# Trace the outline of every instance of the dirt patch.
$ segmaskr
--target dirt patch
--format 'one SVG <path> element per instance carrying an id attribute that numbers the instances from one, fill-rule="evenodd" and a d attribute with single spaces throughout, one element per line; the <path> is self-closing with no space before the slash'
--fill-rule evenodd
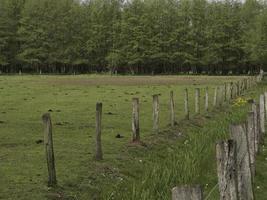
<path id="1" fill-rule="evenodd" d="M 218 84 L 218 81 L 223 81 L 227 80 L 231 81 L 238 78 L 243 78 L 239 77 L 231 76 L 233 77 L 215 76 L 175 76 L 170 76 L 92 76 L 94 77 L 88 76 L 70 76 L 52 77 L 48 77 L 44 80 L 39 80 L 45 83 L 49 83 L 53 85 L 82 85 L 95 86 L 99 88 L 102 85 L 118 85 L 124 86 L 145 85 L 188 85 L 192 85 L 192 82 L 194 85 L 203 84 L 208 84 L 212 82 Z"/>

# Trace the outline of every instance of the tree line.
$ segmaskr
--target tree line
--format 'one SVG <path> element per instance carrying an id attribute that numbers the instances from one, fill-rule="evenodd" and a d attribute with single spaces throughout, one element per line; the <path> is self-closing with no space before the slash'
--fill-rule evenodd
<path id="1" fill-rule="evenodd" d="M 75 0 L 0 0 L 0 71 L 7 73 L 14 73 L 21 70 L 26 72 L 69 73 L 107 72 L 116 73 L 147 74 L 190 72 L 197 73 L 220 73 L 220 74 L 253 72 L 265 67 L 267 63 L 267 1 L 251 0 L 242 1 L 232 0 L 213 1 L 205 0 L 89 0 L 85 1 Z"/>

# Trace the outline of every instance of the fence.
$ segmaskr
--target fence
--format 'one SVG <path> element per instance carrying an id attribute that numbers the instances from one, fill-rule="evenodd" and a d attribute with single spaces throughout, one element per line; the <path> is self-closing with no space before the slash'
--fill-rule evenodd
<path id="1" fill-rule="evenodd" d="M 267 114 L 267 96 L 266 92 L 260 96 L 258 104 L 254 100 L 250 102 L 251 110 L 248 112 L 246 122 L 239 124 L 234 124 L 230 125 L 230 140 L 222 141 L 217 142 L 216 147 L 217 171 L 219 191 L 220 193 L 220 200 L 251 200 L 255 199 L 253 189 L 254 178 L 256 173 L 255 160 L 256 155 L 260 153 L 260 144 L 264 144 L 265 126 L 265 122 Z M 180 187 L 176 187 L 172 189 L 172 200 L 204 200 L 202 188 L 199 186 L 182 186 Z M 236 88 L 235 92 L 231 94 L 232 97 L 238 95 L 240 91 Z M 263 80 L 261 75 L 261 78 L 257 77 L 257 81 Z"/>
<path id="2" fill-rule="evenodd" d="M 232 127 L 232 134 L 233 140 L 219 142 L 217 145 L 217 155 L 219 183 L 222 199 L 228 199 L 224 197 L 226 194 L 234 197 L 229 199 L 234 199 L 235 195 L 241 195 L 243 190 L 248 191 L 247 187 L 251 187 L 250 177 L 253 177 L 251 171 L 251 165 L 255 170 L 255 155 L 249 151 L 258 152 L 259 143 L 261 143 L 263 139 L 264 121 L 262 121 L 267 114 L 264 110 L 267 109 L 267 103 L 263 102 L 267 100 L 267 93 L 261 96 L 259 105 L 253 102 L 251 106 L 252 110 L 248 116 L 248 121 L 246 125 L 237 125 Z M 214 88 L 213 105 L 215 107 L 221 107 L 224 103 L 229 102 L 257 84 L 262 79 L 262 75 L 248 77 L 236 82 L 227 83 Z M 55 186 L 57 183 L 52 132 L 52 124 L 50 114 L 46 113 L 42 117 L 45 129 L 44 134 L 44 140 L 48 172 L 48 186 Z M 200 186 L 191 187 L 187 186 L 173 188 L 172 193 L 173 200 L 190 200 L 203 199 L 202 190 Z M 95 135 L 96 145 L 94 155 L 95 160 L 102 160 L 104 156 L 102 149 L 101 133 L 102 119 L 102 103 L 96 103 L 96 137 Z M 132 137 L 131 141 L 135 143 L 139 143 L 141 139 L 139 123 L 139 98 L 132 98 Z M 160 110 L 159 95 L 153 95 L 152 108 L 153 106 L 153 121 L 152 132 L 159 133 L 159 114 Z M 169 103 L 170 109 L 170 124 L 172 127 L 176 125 L 175 112 L 174 95 L 173 91 L 170 91 L 170 99 Z M 187 87 L 184 91 L 184 119 L 190 119 L 190 114 L 188 92 Z M 195 113 L 200 114 L 200 102 L 201 92 L 200 88 L 195 88 Z M 209 88 L 205 88 L 204 112 L 208 112 L 212 108 L 209 104 Z M 236 169 L 238 158 L 241 163 L 238 169 L 242 170 L 246 169 L 246 175 L 245 186 L 243 186 L 243 173 L 239 176 L 235 174 L 234 169 Z M 228 188 L 229 184 L 237 185 L 236 192 Z M 250 146 L 247 145 L 243 142 L 248 140 L 247 132 L 250 132 Z M 242 149 L 242 152 L 238 152 L 237 149 Z M 236 153 L 241 156 L 235 157 Z M 242 141 L 237 140 L 242 137 Z M 228 189 L 226 191 L 224 187 Z"/>

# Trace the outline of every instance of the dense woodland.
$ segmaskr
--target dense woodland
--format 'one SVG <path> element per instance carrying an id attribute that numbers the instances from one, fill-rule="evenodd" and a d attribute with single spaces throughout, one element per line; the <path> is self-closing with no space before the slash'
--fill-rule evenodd
<path id="1" fill-rule="evenodd" d="M 208 0 L 90 0 L 86 1 L 74 0 L 0 0 L 0 69 L 2 73 L 32 72 L 69 73 L 107 72 L 116 73 L 148 74 L 188 72 L 199 73 L 246 73 L 267 67 L 267 1 L 248 0 L 244 2 L 232 0 L 216 1 Z"/>

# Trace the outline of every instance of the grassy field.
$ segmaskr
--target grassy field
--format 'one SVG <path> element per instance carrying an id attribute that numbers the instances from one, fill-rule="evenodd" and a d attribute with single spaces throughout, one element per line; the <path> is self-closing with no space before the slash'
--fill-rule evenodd
<path id="1" fill-rule="evenodd" d="M 105 76 L 84 75 L 82 76 L 0 76 L 0 188 L 0 199 L 23 199 L 27 200 L 38 199 L 142 199 L 170 199 L 170 189 L 177 184 L 200 183 L 205 187 L 205 194 L 211 199 L 218 199 L 214 145 L 216 140 L 228 137 L 228 127 L 229 123 L 243 119 L 246 114 L 247 106 L 234 107 L 225 105 L 223 110 L 215 110 L 211 113 L 197 116 L 193 114 L 194 87 L 210 88 L 210 103 L 212 103 L 213 88 L 225 82 L 235 81 L 243 77 L 179 76 L 142 76 L 138 77 L 122 76 L 115 77 Z M 46 112 L 50 112 L 52 117 L 57 175 L 59 184 L 58 188 L 54 189 L 46 187 L 47 177 L 47 171 L 43 144 L 38 141 L 43 139 L 43 129 L 40 115 Z M 103 142 L 104 160 L 100 162 L 93 161 L 95 126 L 95 102 L 103 102 Z M 137 146 L 130 143 L 131 134 L 132 97 L 140 97 L 140 118 L 141 138 L 145 145 Z M 160 94 L 160 134 L 152 134 L 152 94 Z M 177 125 L 174 129 L 169 129 L 169 94 L 170 90 L 174 90 Z M 193 119 L 189 121 L 183 120 L 183 96 L 184 88 L 189 88 L 190 107 Z M 260 173 L 257 177 L 257 183 L 261 192 L 259 199 L 263 200 L 267 190 L 263 184 L 265 175 Z M 247 98 L 257 94 L 266 86 L 262 85 L 258 90 L 249 91 Z M 259 168 L 265 168 L 264 157 L 260 157 L 260 163 Z M 204 107 L 204 90 L 202 90 L 201 113 Z M 123 138 L 115 138 L 118 133 Z"/>

